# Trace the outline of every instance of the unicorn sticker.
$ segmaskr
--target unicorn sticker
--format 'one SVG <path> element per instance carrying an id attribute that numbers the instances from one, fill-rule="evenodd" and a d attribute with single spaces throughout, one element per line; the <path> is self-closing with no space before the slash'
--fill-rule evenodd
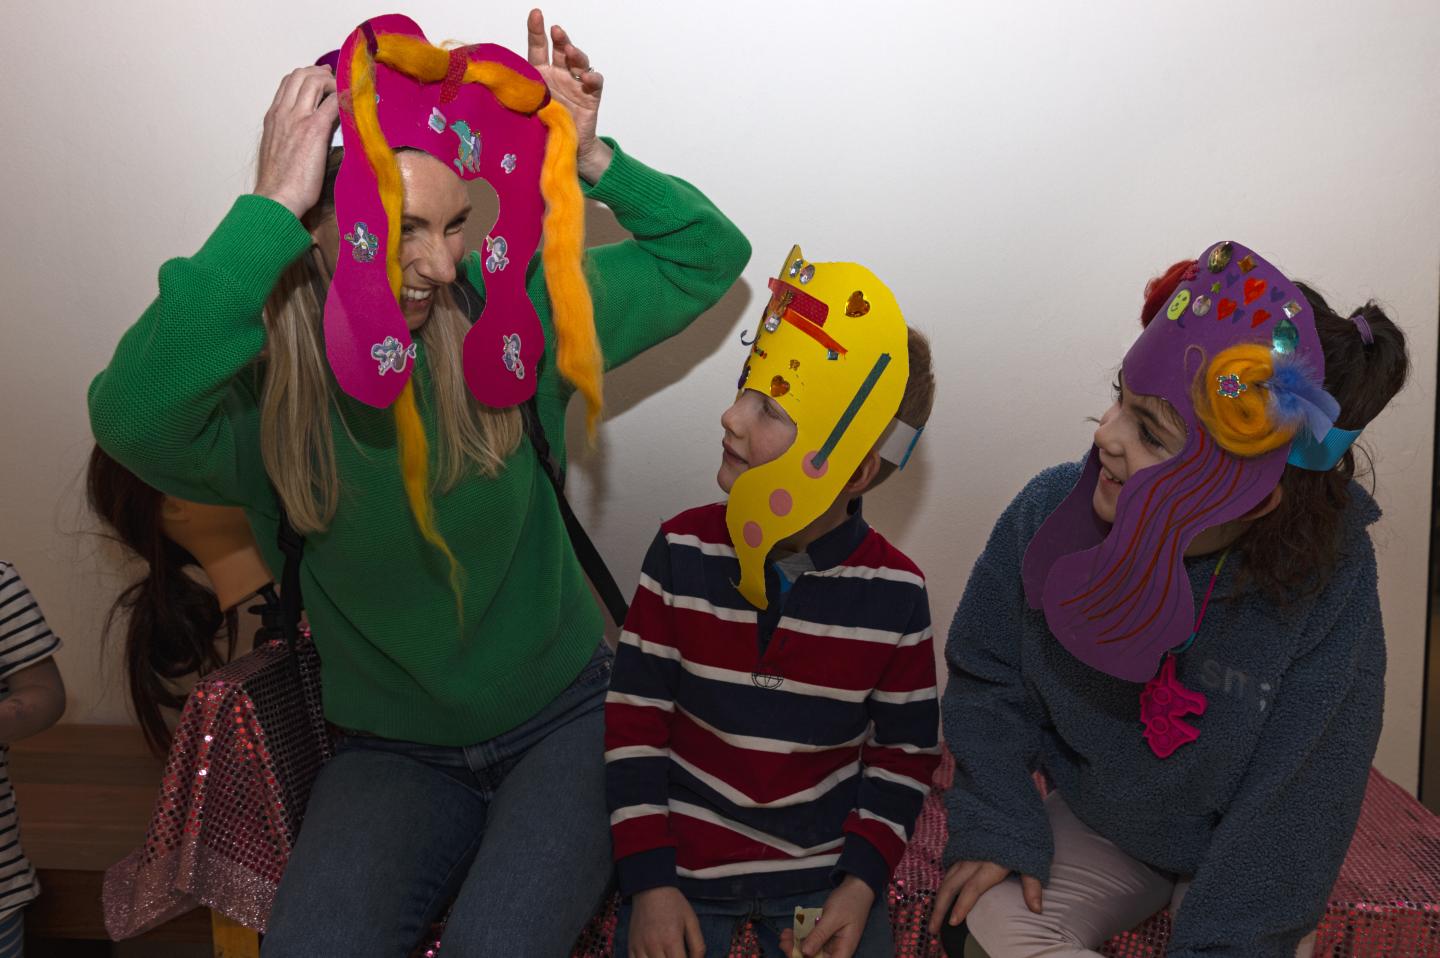
<path id="1" fill-rule="evenodd" d="M 521 339 L 519 333 L 512 333 L 508 335 L 502 335 L 503 362 L 506 369 L 514 373 L 517 379 L 523 380 L 525 376 L 525 368 L 520 355 L 521 345 Z"/>
<path id="2" fill-rule="evenodd" d="M 485 242 L 488 255 L 484 264 L 486 271 L 492 273 L 503 271 L 509 262 L 507 254 L 509 246 L 503 237 L 496 237 L 492 238 L 487 236 Z"/>
<path id="3" fill-rule="evenodd" d="M 480 159 L 481 143 L 479 134 L 471 131 L 468 123 L 464 120 L 458 120 L 449 127 L 456 134 L 459 139 L 457 158 L 452 161 L 462 176 L 467 172 L 476 173 L 480 172 Z"/>
<path id="4" fill-rule="evenodd" d="M 372 346 L 371 357 L 378 361 L 378 374 L 382 376 L 389 372 L 403 373 L 409 360 L 416 356 L 416 345 L 412 343 L 405 347 L 395 336 L 387 336 L 383 342 Z"/>

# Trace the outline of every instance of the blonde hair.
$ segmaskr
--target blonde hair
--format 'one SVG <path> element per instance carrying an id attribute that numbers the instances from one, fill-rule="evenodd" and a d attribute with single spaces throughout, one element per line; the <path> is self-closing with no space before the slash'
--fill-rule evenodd
<path id="1" fill-rule="evenodd" d="M 288 268 L 272 291 L 263 311 L 267 340 L 261 396 L 261 451 L 266 470 L 298 532 L 323 532 L 333 520 L 340 493 L 332 415 L 345 427 L 335 384 L 326 359 L 322 333 L 324 297 L 329 274 L 315 248 Z M 443 359 L 429 364 L 439 449 L 439 489 L 448 491 L 473 470 L 493 478 L 522 440 L 523 428 L 519 409 L 494 409 L 478 403 L 468 391 L 458 360 L 470 321 L 445 287 L 437 291 L 430 317 L 417 334 L 428 355 Z M 334 213 L 324 202 L 306 217 L 308 226 Z"/>

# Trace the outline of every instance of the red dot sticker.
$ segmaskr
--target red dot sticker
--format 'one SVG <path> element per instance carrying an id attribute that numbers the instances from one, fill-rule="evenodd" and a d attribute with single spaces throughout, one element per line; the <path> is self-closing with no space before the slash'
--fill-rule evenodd
<path id="1" fill-rule="evenodd" d="M 763 542 L 763 532 L 759 524 L 753 521 L 748 521 L 743 528 L 743 534 L 746 544 L 752 548 L 759 548 Z"/>
<path id="2" fill-rule="evenodd" d="M 818 454 L 819 450 L 815 450 L 808 453 L 803 457 L 802 466 L 804 472 L 806 476 L 813 479 L 817 479 L 823 477 L 828 470 L 828 460 L 817 467 L 813 464 L 813 460 Z"/>
<path id="3" fill-rule="evenodd" d="M 790 512 L 793 506 L 793 500 L 791 495 L 787 490 L 777 489 L 770 495 L 769 504 L 772 513 L 778 516 L 785 516 Z"/>

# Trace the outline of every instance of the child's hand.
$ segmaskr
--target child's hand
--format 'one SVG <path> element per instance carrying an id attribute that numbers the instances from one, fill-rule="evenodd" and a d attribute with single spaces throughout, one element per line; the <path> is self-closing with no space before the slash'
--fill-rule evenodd
<path id="1" fill-rule="evenodd" d="M 950 866 L 937 892 L 929 926 L 930 935 L 939 935 L 942 920 L 949 909 L 949 924 L 957 925 L 966 918 L 981 895 L 1007 878 L 1012 870 L 991 862 L 962 861 Z M 1027 906 L 1035 914 L 1042 914 L 1042 886 L 1039 880 L 1027 875 L 1021 875 L 1022 893 Z"/>
<path id="2" fill-rule="evenodd" d="M 633 909 L 631 917 L 628 958 L 702 958 L 705 950 L 697 919 L 693 909 L 680 891 L 672 886 L 662 886 L 637 893 L 633 898 Z"/>
<path id="3" fill-rule="evenodd" d="M 800 954 L 808 958 L 823 954 L 835 958 L 850 958 L 854 953 L 862 937 L 875 897 L 874 891 L 863 880 L 848 874 L 824 902 L 822 916 L 801 947 Z M 780 947 L 784 955 L 793 955 L 793 932 L 787 928 L 781 934 Z"/>

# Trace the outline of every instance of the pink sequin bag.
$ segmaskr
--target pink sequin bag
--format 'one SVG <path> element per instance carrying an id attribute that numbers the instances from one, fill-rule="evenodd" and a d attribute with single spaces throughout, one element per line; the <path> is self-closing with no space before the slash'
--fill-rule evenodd
<path id="1" fill-rule="evenodd" d="M 321 705 L 320 663 L 308 632 L 300 629 L 299 563 L 303 541 L 281 513 L 280 547 L 286 558 L 279 598 L 267 586 L 262 614 L 264 640 L 254 651 L 205 676 L 194 688 L 181 713 L 168 756 L 162 784 L 143 846 L 106 871 L 103 900 L 106 929 L 115 941 L 140 934 L 198 906 L 206 906 L 243 925 L 263 931 L 285 864 L 298 836 L 301 820 L 316 774 L 333 752 Z"/>

